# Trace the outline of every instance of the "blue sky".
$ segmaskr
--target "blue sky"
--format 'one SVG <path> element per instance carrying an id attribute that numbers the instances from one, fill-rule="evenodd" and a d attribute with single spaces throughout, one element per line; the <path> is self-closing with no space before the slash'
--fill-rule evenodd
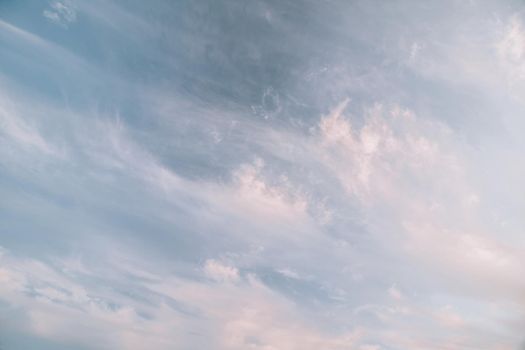
<path id="1" fill-rule="evenodd" d="M 29 349 L 117 349 L 412 350 L 521 349 L 525 340 L 525 237 L 525 165 L 523 161 L 525 121 L 525 6 L 519 1 L 320 1 L 205 0 L 155 1 L 5 0 L 0 1 L 0 347 L 4 350 Z"/>

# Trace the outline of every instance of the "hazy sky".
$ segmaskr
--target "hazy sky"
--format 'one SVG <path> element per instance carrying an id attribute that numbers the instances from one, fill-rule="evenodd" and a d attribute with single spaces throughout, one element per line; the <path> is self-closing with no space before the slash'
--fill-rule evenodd
<path id="1" fill-rule="evenodd" d="M 525 5 L 522 1 L 180 0 L 0 0 L 0 349 L 85 350 L 97 349 L 150 350 L 196 349 L 230 350 L 518 350 L 525 340 Z"/>

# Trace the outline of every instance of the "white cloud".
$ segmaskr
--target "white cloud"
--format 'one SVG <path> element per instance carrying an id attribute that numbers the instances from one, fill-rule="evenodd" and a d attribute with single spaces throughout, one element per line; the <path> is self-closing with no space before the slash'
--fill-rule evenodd
<path id="1" fill-rule="evenodd" d="M 301 279 L 300 275 L 296 272 L 293 270 L 286 268 L 282 269 L 280 269 L 276 271 L 286 277 L 294 279 Z"/>
<path id="2" fill-rule="evenodd" d="M 192 332 L 206 331 L 211 342 L 208 348 L 243 349 L 247 347 L 258 349 L 281 349 L 285 350 L 302 349 L 354 349 L 364 334 L 364 330 L 359 329 L 336 336 L 319 331 L 303 320 L 294 304 L 270 290 L 255 277 L 250 275 L 245 281 L 239 281 L 238 270 L 210 259 L 206 262 L 203 274 L 221 281 L 238 281 L 238 284 L 208 284 L 166 275 L 146 283 L 138 279 L 129 286 L 145 288 L 155 294 L 170 298 L 202 312 L 203 316 L 185 316 L 164 303 L 158 304 L 143 303 L 112 292 L 105 292 L 105 285 L 87 283 L 73 274 L 64 274 L 54 267 L 39 261 L 18 258 L 7 253 L 2 258 L 1 262 L 4 279 L 0 291 L 0 298 L 24 310 L 30 319 L 24 331 L 67 344 L 83 343 L 87 341 L 98 348 L 144 349 L 154 346 L 158 349 L 170 349 L 175 344 L 196 344 L 196 339 Z M 146 319 L 140 316 L 140 309 L 151 316 Z M 104 265 L 119 269 L 110 261 L 104 261 Z M 77 327 L 82 327 L 83 332 L 73 332 Z M 67 266 L 57 266 L 62 271 L 66 271 Z"/>
<path id="3" fill-rule="evenodd" d="M 388 289 L 388 292 L 389 296 L 395 300 L 401 300 L 403 299 L 403 295 L 399 289 L 394 285 Z"/>
<path id="4" fill-rule="evenodd" d="M 72 2 L 67 0 L 55 0 L 50 3 L 50 8 L 43 11 L 43 16 L 50 21 L 56 24 L 67 28 L 69 24 L 75 22 L 77 18 L 76 10 Z"/>
<path id="5" fill-rule="evenodd" d="M 273 219 L 281 218 L 285 220 L 306 219 L 306 214 L 307 204 L 306 200 L 299 195 L 294 195 L 290 188 L 267 185 L 261 175 L 261 171 L 264 166 L 264 162 L 259 158 L 252 164 L 243 164 L 239 169 L 234 172 L 234 176 L 236 188 L 234 196 L 237 208 L 248 211 L 253 211 L 255 215 L 267 216 Z"/>
<path id="6" fill-rule="evenodd" d="M 19 117 L 15 111 L 9 107 L 5 100 L 0 105 L 0 132 L 22 147 L 31 150 L 35 150 L 47 155 L 52 155 L 57 156 L 61 153 L 43 137 L 34 126 L 32 126 Z"/>
<path id="7" fill-rule="evenodd" d="M 402 200 L 411 181 L 421 181 L 432 187 L 438 186 L 443 179 L 432 175 L 438 169 L 448 177 L 460 177 L 461 167 L 454 153 L 449 151 L 450 131 L 443 125 L 436 122 L 418 120 L 411 111 L 395 106 L 389 110 L 379 104 L 365 112 L 365 124 L 359 129 L 354 129 L 343 113 L 347 101 L 345 101 L 328 116 L 322 119 L 319 126 L 320 134 L 320 145 L 324 163 L 330 167 L 348 193 L 356 196 L 365 203 L 370 200 L 379 201 L 389 201 Z"/>
<path id="8" fill-rule="evenodd" d="M 525 77 L 525 34 L 522 23 L 519 16 L 515 15 L 510 18 L 502 36 L 500 40 L 497 44 L 498 53 L 504 64 L 508 65 L 512 72 L 508 72 L 513 75 L 521 78 Z"/>
<path id="9" fill-rule="evenodd" d="M 15 99 L 21 109 L 2 104 L 0 114 L 1 159 L 16 159 L 28 168 L 37 160 L 66 151 L 68 158 L 56 159 L 57 184 L 42 184 L 42 177 L 30 182 L 42 193 L 61 194 L 51 200 L 74 208 L 51 217 L 42 235 L 80 217 L 68 230 L 75 249 L 98 256 L 89 263 L 77 257 L 52 261 L 16 257 L 6 252 L 0 255 L 0 297 L 28 316 L 24 331 L 56 341 L 102 348 L 143 349 L 199 348 L 214 349 L 383 349 L 383 344 L 402 349 L 493 349 L 510 347 L 522 333 L 514 320 L 522 318 L 523 263 L 520 233 L 510 241 L 509 225 L 492 224 L 491 215 L 499 208 L 479 179 L 491 170 L 497 156 L 485 152 L 487 146 L 482 136 L 480 150 L 473 150 L 464 144 L 470 130 L 459 122 L 449 128 L 450 110 L 464 106 L 449 99 L 448 90 L 463 90 L 481 100 L 500 88 L 503 77 L 516 82 L 522 78 L 523 26 L 519 15 L 502 24 L 482 20 L 449 26 L 462 34 L 450 39 L 423 29 L 405 42 L 401 55 L 411 73 L 388 71 L 392 57 L 385 57 L 380 66 L 354 68 L 373 71 L 385 85 L 393 84 L 403 99 L 383 86 L 369 85 L 366 74 L 343 85 L 345 63 L 320 60 L 306 70 L 312 72 L 302 83 L 314 83 L 330 97 L 314 93 L 323 103 L 287 96 L 285 83 L 277 92 L 262 88 L 265 116 L 283 115 L 282 125 L 271 120 L 253 120 L 236 111 L 226 111 L 176 95 L 134 85 L 132 79 L 122 81 L 128 93 L 138 88 L 138 99 L 150 119 L 138 127 L 120 116 L 65 110 L 35 104 L 31 98 Z M 82 4 L 82 13 L 115 31 L 138 47 L 159 28 L 129 11 L 94 3 Z M 2 37 L 14 36 L 11 45 L 38 52 L 56 65 L 73 66 L 82 61 L 53 43 L 1 20 Z M 287 127 L 287 113 L 325 109 L 325 103 L 358 88 L 364 87 L 367 99 L 345 99 L 317 123 L 305 117 L 300 127 L 314 125 L 309 132 Z M 69 2 L 55 0 L 43 14 L 50 21 L 66 27 L 77 20 L 76 8 Z M 51 133 L 42 116 L 55 114 L 67 136 Z M 514 193 L 500 196 L 518 203 L 514 209 L 521 214 L 519 171 L 515 171 Z M 98 235 L 139 248 L 134 252 L 96 242 Z M 432 104 L 412 92 L 426 87 L 425 83 L 447 92 L 431 94 Z M 143 95 L 159 93 L 160 104 L 173 104 L 172 109 L 148 110 L 151 101 Z M 27 207 L 1 203 L 15 217 L 30 217 Z M 369 100 L 405 100 L 422 114 L 388 102 L 368 103 Z M 90 235 L 86 245 L 75 237 L 87 222 Z M 83 79 L 88 75 L 105 83 L 110 79 L 102 74 L 86 74 L 82 65 Z M 191 122 L 198 132 L 187 132 L 174 129 Z M 508 155 L 509 163 L 519 164 L 522 151 Z M 499 36 L 490 37 L 486 29 L 504 28 Z M 213 145 L 199 149 L 200 134 Z M 8 166 L 9 175 L 17 180 L 19 168 Z M 136 203 L 118 195 L 136 193 Z M 338 75 L 327 87 L 321 84 L 331 75 Z M 474 23 L 477 35 L 463 29 Z M 327 52 L 330 60 L 339 61 L 337 53 Z M 478 119 L 468 127 L 483 129 Z M 39 67 L 57 75 L 45 62 Z M 103 258 L 96 254 L 107 249 L 112 252 Z M 387 81 L 392 75 L 404 77 L 398 81 Z M 271 23 L 280 22 L 277 10 Z M 346 50 L 343 58 L 354 65 Z M 40 200 L 39 209 L 52 201 Z M 475 95 L 472 85 L 484 92 Z M 483 158 L 486 164 L 471 165 Z M 111 203 L 109 210 L 99 202 Z"/>
<path id="10" fill-rule="evenodd" d="M 169 168 L 134 140 L 131 133 L 117 118 L 111 121 L 100 120 L 84 125 L 77 141 L 92 161 L 91 171 L 116 172 L 146 185 L 152 195 L 173 204 L 197 202 L 203 206 L 188 207 L 189 213 L 251 247 L 262 246 L 261 250 L 233 253 L 223 260 L 208 259 L 199 269 L 207 283 L 150 272 L 138 275 L 137 266 L 144 266 L 143 261 L 126 269 L 113 261 L 108 269 L 136 275 L 149 281 L 130 285 L 152 293 L 169 297 L 196 313 L 204 315 L 208 321 L 189 319 L 162 302 L 152 308 L 106 291 L 96 298 L 100 291 L 72 277 L 64 278 L 41 263 L 27 262 L 3 267 L 0 279 L 10 279 L 2 293 L 4 298 L 27 309 L 32 321 L 30 330 L 44 337 L 82 343 L 92 336 L 63 333 L 75 327 L 87 328 L 98 334 L 96 342 L 126 349 L 142 349 L 153 343 L 160 349 L 170 348 L 171 344 L 193 344 L 197 339 L 186 334 L 190 329 L 209 335 L 216 348 L 307 349 L 358 349 L 361 345 L 390 340 L 402 347 L 429 346 L 428 339 L 437 331 L 439 339 L 445 339 L 448 328 L 462 324 L 468 327 L 472 324 L 456 309 L 442 310 L 442 306 L 422 308 L 419 301 L 406 296 L 394 287 L 368 312 L 355 312 L 352 319 L 341 320 L 346 329 L 331 333 L 314 321 L 310 322 L 305 310 L 262 283 L 257 276 L 241 276 L 237 267 L 275 260 L 275 265 L 288 267 L 277 271 L 293 280 L 318 283 L 327 295 L 333 295 L 337 289 L 336 306 L 351 302 L 359 282 L 339 273 L 344 265 L 359 270 L 360 263 L 367 268 L 359 281 L 368 281 L 370 274 L 383 269 L 369 261 L 368 253 L 340 243 L 316 225 L 311 197 L 288 177 L 276 178 L 267 175 L 269 165 L 261 159 L 242 164 L 233 170 L 229 181 L 219 182 L 185 179 Z M 443 279 L 447 293 L 463 292 L 478 298 L 497 296 L 512 302 L 520 302 L 509 289 L 521 290 L 521 283 L 513 282 L 512 276 L 521 273 L 519 253 L 501 243 L 488 232 L 478 231 L 467 224 L 483 204 L 477 191 L 467 180 L 469 170 L 462 161 L 461 149 L 455 148 L 453 133 L 441 124 L 420 119 L 412 112 L 398 107 L 388 108 L 379 105 L 367 110 L 362 126 L 355 128 L 344 113 L 346 100 L 328 116 L 321 119 L 317 132 L 297 141 L 297 152 L 308 152 L 314 165 L 323 164 L 346 191 L 339 193 L 342 203 L 357 203 L 369 226 L 368 239 L 388 247 L 390 253 L 408 261 Z M 77 262 L 61 270 L 71 277 L 76 273 L 86 274 L 87 267 Z M 405 328 L 413 323 L 422 323 L 418 333 L 420 342 L 411 342 Z M 479 292 L 460 286 L 448 287 L 466 275 Z M 36 294 L 35 298 L 13 296 L 30 284 Z M 347 324 L 360 324 L 366 315 L 375 315 L 371 327 L 351 327 Z M 329 304 L 326 311 L 337 321 L 345 311 Z M 403 287 L 419 289 L 419 283 L 403 281 Z M 469 344 L 469 336 L 475 332 L 465 331 L 467 335 L 462 344 Z M 114 308 L 109 305 L 117 300 L 122 304 Z M 299 279 L 304 270 L 309 279 Z M 360 297 L 361 306 L 369 301 Z M 391 336 L 392 330 L 397 330 L 398 336 Z M 491 286 L 496 279 L 500 287 Z M 27 271 L 39 272 L 37 277 Z M 414 181 L 422 185 L 413 188 Z M 280 256 L 281 251 L 292 252 Z"/>
<path id="11" fill-rule="evenodd" d="M 236 282 L 239 278 L 239 274 L 238 270 L 234 267 L 223 264 L 213 259 L 210 259 L 205 262 L 204 268 L 205 274 L 212 279 L 221 282 Z"/>
<path id="12" fill-rule="evenodd" d="M 410 52 L 408 61 L 412 64 L 417 60 L 418 55 L 420 52 L 422 48 L 422 45 L 416 42 L 414 42 L 410 47 Z"/>

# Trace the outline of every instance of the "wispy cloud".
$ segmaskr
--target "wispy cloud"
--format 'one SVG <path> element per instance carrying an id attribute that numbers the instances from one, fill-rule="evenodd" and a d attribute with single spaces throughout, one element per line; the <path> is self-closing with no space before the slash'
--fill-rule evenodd
<path id="1" fill-rule="evenodd" d="M 51 22 L 64 27 L 67 28 L 69 24 L 75 22 L 77 18 L 76 10 L 72 2 L 67 0 L 63 0 L 61 1 L 52 1 L 49 6 L 49 9 L 43 10 L 43 16 Z"/>
<path id="2" fill-rule="evenodd" d="M 340 349 L 363 350 L 412 349 L 514 349 L 523 339 L 523 259 L 522 176 L 522 85 L 523 18 L 519 5 L 446 2 L 378 4 L 338 2 L 250 2 L 243 5 L 223 2 L 143 3 L 51 1 L 47 7 L 12 5 L 0 17 L 0 41 L 6 45 L 0 60 L 0 192 L 0 295 L 1 321 L 10 326 L 0 332 L 5 347 L 36 347 L 95 349 Z M 49 22 L 70 30 L 56 30 Z"/>

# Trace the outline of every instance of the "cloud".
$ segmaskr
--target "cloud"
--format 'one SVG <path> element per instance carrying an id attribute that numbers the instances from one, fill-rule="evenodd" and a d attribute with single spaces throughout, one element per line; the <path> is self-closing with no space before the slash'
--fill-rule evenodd
<path id="1" fill-rule="evenodd" d="M 497 47 L 500 58 L 509 64 L 517 65 L 519 71 L 519 66 L 522 62 L 524 57 L 523 56 L 525 52 L 525 38 L 520 18 L 516 15 L 515 15 L 510 18 L 507 26 L 502 38 Z M 519 72 L 517 76 L 521 76 Z"/>
<path id="2" fill-rule="evenodd" d="M 521 341 L 523 322 L 522 244 L 522 179 L 521 102 L 505 94 L 519 96 L 523 24 L 516 7 L 476 3 L 371 5 L 339 2 L 313 2 L 301 7 L 282 2 L 157 4 L 101 2 L 79 3 L 54 1 L 43 11 L 47 20 L 67 28 L 75 22 L 75 31 L 53 31 L 45 21 L 23 22 L 10 10 L 0 25 L 0 37 L 10 49 L 0 59 L 5 68 L 0 94 L 0 238 L 0 306 L 9 326 L 9 347 L 16 333 L 53 347 L 82 348 L 156 349 L 189 348 L 224 349 L 510 349 Z"/>
<path id="3" fill-rule="evenodd" d="M 206 261 L 204 268 L 205 274 L 212 279 L 220 282 L 223 281 L 227 282 L 232 281 L 234 282 L 239 279 L 239 274 L 238 270 L 234 267 L 229 266 L 221 264 L 221 263 L 211 259 Z"/>
<path id="4" fill-rule="evenodd" d="M 74 6 L 72 2 L 65 0 L 60 1 L 52 1 L 49 6 L 50 8 L 43 11 L 43 16 L 48 20 L 53 23 L 66 28 L 77 20 L 77 14 Z"/>
<path id="5" fill-rule="evenodd" d="M 344 231 L 332 237 L 325 229 L 332 225 L 317 221 L 314 189 L 285 171 L 275 176 L 274 164 L 260 158 L 233 168 L 228 179 L 218 182 L 180 176 L 136 140 L 132 129 L 123 124 L 119 117 L 80 118 L 75 142 L 80 152 L 69 145 L 68 155 L 86 155 L 90 166 L 89 184 L 103 174 L 118 174 L 119 182 L 132 180 L 153 203 L 165 203 L 156 207 L 152 218 L 162 220 L 159 213 L 165 210 L 172 215 L 182 207 L 191 220 L 201 220 L 206 231 L 202 235 L 207 243 L 213 238 L 212 225 L 223 238 L 237 242 L 214 255 L 202 253 L 197 267 L 191 262 L 174 276 L 152 269 L 141 272 L 148 264 L 140 259 L 130 264 L 136 253 L 124 252 L 122 257 L 106 258 L 98 262 L 106 268 L 67 262 L 58 269 L 33 259 L 26 261 L 9 258 L 1 275 L 8 281 L 1 298 L 24 309 L 31 321 L 26 331 L 43 337 L 70 344 L 83 344 L 90 339 L 101 346 L 140 349 L 152 344 L 161 349 L 177 344 L 201 344 L 210 348 L 298 348 L 357 349 L 368 344 L 391 343 L 401 347 L 431 346 L 430 336 L 445 340 L 450 331 L 460 326 L 473 327 L 471 322 L 451 302 L 425 306 L 431 300 L 415 298 L 405 291 L 424 289 L 418 282 L 404 280 L 404 263 L 390 266 L 392 277 L 384 291 L 396 283 L 403 291 L 402 297 L 397 287 L 377 298 L 375 306 L 369 307 L 368 288 L 350 277 L 344 266 L 362 275 L 361 280 L 382 283 L 384 267 L 374 260 L 387 254 L 429 271 L 447 286 L 437 289 L 441 293 L 465 293 L 480 300 L 498 296 L 509 302 L 519 302 L 508 290 L 521 287 L 511 277 L 520 271 L 519 254 L 481 231 L 474 231 L 469 222 L 485 202 L 468 181 L 468 173 L 452 131 L 439 123 L 420 119 L 413 112 L 396 106 L 389 108 L 379 104 L 365 110 L 362 125 L 356 128 L 345 113 L 350 103 L 345 100 L 325 117 L 321 117 L 314 131 L 303 137 L 291 137 L 298 160 L 309 154 L 305 168 L 321 165 L 334 181 L 319 188 L 330 193 L 332 187 L 343 188 L 335 196 L 345 205 L 358 205 L 367 222 L 367 238 L 374 246 L 358 250 L 345 242 L 355 240 L 354 232 Z M 302 300 L 313 300 L 327 310 L 328 323 L 338 331 L 324 329 L 321 318 L 309 321 L 308 314 L 320 312 L 314 307 L 301 306 Z M 287 286 L 266 276 L 257 268 L 271 265 L 292 283 L 293 294 L 287 294 Z M 287 130 L 281 134 L 265 129 L 257 140 L 273 154 L 278 156 L 268 135 L 279 138 L 289 137 Z M 465 330 L 466 338 L 450 348 L 457 349 L 474 342 L 477 331 Z M 91 330 L 96 336 L 63 332 L 76 327 Z M 410 340 L 413 324 L 420 324 L 418 340 Z M 488 339 L 502 339 L 482 325 Z M 375 311 L 355 313 L 345 321 L 343 315 L 358 309 Z M 458 279 L 467 278 L 470 284 L 452 286 Z M 104 250 L 91 238 L 91 250 Z M 197 340 L 202 334 L 212 335 L 209 341 Z M 501 289 L 491 287 L 495 277 L 500 283 Z M 102 283 L 87 282 L 93 278 L 102 278 Z M 111 282 L 114 276 L 132 276 Z M 14 298 L 24 290 L 27 296 Z M 341 208 L 329 207 L 340 214 Z M 120 289 L 134 291 L 126 295 Z"/>
<path id="6" fill-rule="evenodd" d="M 38 261 L 14 257 L 4 250 L 2 261 L 2 298 L 24 309 L 29 319 L 24 331 L 62 343 L 72 344 L 83 343 L 89 339 L 90 344 L 102 348 L 117 346 L 128 349 L 142 349 L 153 345 L 160 349 L 171 348 L 174 343 L 181 344 L 194 344 L 208 322 L 216 331 L 211 348 L 240 348 L 249 347 L 265 349 L 278 347 L 282 349 L 314 349 L 321 345 L 328 349 L 353 349 L 361 337 L 362 331 L 357 331 L 336 337 L 320 333 L 301 321 L 293 304 L 271 291 L 253 276 L 249 276 L 237 285 L 226 284 L 222 286 L 160 275 L 143 286 L 157 302 L 153 304 L 128 298 L 100 283 L 90 283 L 84 275 L 66 271 L 67 265 L 52 265 Z M 236 270 L 209 259 L 205 266 L 204 274 L 216 278 L 240 281 Z M 184 315 L 166 303 L 171 299 L 204 313 L 205 320 L 198 316 Z M 91 276 L 101 275 L 90 267 L 85 265 Z M 76 327 L 83 327 L 84 333 L 69 332 Z M 136 279 L 135 287 L 143 283 Z M 186 333 L 181 330 L 191 331 L 197 334 Z M 119 268 L 112 264 L 112 269 Z"/>
<path id="7" fill-rule="evenodd" d="M 35 150 L 47 155 L 58 155 L 59 151 L 41 136 L 39 132 L 33 127 L 24 122 L 22 119 L 16 117 L 12 111 L 7 110 L 8 107 L 4 104 L 4 108 L 0 112 L 0 127 L 4 134 L 21 146 L 26 148 Z"/>
<path id="8" fill-rule="evenodd" d="M 295 270 L 308 269 L 309 280 L 333 284 L 324 287 L 327 294 L 335 293 L 343 303 L 352 297 L 350 281 L 334 281 L 337 271 L 325 276 L 315 274 L 315 260 L 324 259 L 326 268 L 352 263 L 355 258 L 344 245 L 326 255 L 325 249 L 331 250 L 340 243 L 327 236 L 315 222 L 315 213 L 309 209 L 313 200 L 296 189 L 302 187 L 285 178 L 271 184 L 266 162 L 259 158 L 252 163 L 243 163 L 231 172 L 231 180 L 220 184 L 183 178 L 162 163 L 133 139 L 130 130 L 117 120 L 95 120 L 78 139 L 97 172 L 117 172 L 146 185 L 153 198 L 168 198 L 170 205 L 185 205 L 193 217 L 206 217 L 206 223 L 221 227 L 238 241 L 263 246 L 246 256 L 232 251 L 226 261 L 207 258 L 202 269 L 203 276 L 218 282 L 233 282 L 239 285 L 223 291 L 218 287 L 175 278 L 168 284 L 149 283 L 141 287 L 156 295 L 164 295 L 183 304 L 187 310 L 206 310 L 215 322 L 207 326 L 222 335 L 215 340 L 219 347 L 230 348 L 280 346 L 292 349 L 296 346 L 315 348 L 323 344 L 328 348 L 354 348 L 360 343 L 389 340 L 408 345 L 406 338 L 392 339 L 384 330 L 400 327 L 393 314 L 420 320 L 430 314 L 435 315 L 432 330 L 457 324 L 452 316 L 437 309 L 420 312 L 412 299 L 394 297 L 392 301 L 407 300 L 403 307 L 389 305 L 389 300 L 379 301 L 377 318 L 381 322 L 372 327 L 329 336 L 315 331 L 316 326 L 304 324 L 298 310 L 297 326 L 289 327 L 266 323 L 287 312 L 288 302 L 269 288 L 255 275 L 241 275 L 237 266 L 249 267 L 272 258 Z M 423 264 L 440 274 L 450 270 L 455 272 L 444 279 L 446 283 L 470 276 L 466 291 L 477 298 L 501 294 L 490 286 L 494 277 L 502 281 L 502 291 L 520 287 L 512 282 L 512 275 L 519 272 L 519 262 L 514 260 L 517 255 L 488 237 L 450 231 L 451 225 L 471 230 L 456 213 L 474 215 L 482 200 L 472 201 L 474 191 L 465 179 L 467 169 L 461 165 L 461 153 L 450 151 L 453 133 L 442 125 L 421 120 L 411 112 L 398 107 L 388 108 L 377 105 L 366 111 L 361 128 L 354 128 L 344 114 L 349 102 L 343 101 L 330 115 L 319 120 L 318 131 L 299 141 L 297 152 L 314 150 L 315 164 L 324 164 L 345 191 L 340 194 L 342 201 L 359 204 L 370 225 L 369 232 L 372 238 L 390 245 L 393 253 L 408 257 L 414 264 Z M 107 299 L 92 299 L 85 286 L 65 288 L 70 282 L 54 277 L 31 283 L 37 305 L 55 304 L 80 306 L 96 320 L 120 329 L 116 340 L 121 347 L 140 347 L 128 330 L 144 323 L 142 314 L 156 315 L 169 324 L 192 325 L 162 305 L 150 310 L 134 303 L 113 308 L 111 304 L 123 299 L 115 295 Z M 49 320 L 46 310 L 31 306 L 35 333 L 46 337 L 61 338 L 62 318 L 80 317 L 68 307 Z M 166 338 L 167 327 L 148 323 L 148 332 L 159 337 L 158 346 L 162 348 L 173 342 L 195 342 L 181 334 Z M 302 255 L 279 256 L 272 251 L 283 245 L 310 258 L 319 256 L 303 267 Z M 230 312 L 216 307 L 220 304 L 231 305 L 235 302 L 225 295 L 231 293 L 247 303 Z M 387 223 L 399 230 L 386 234 L 380 223 Z M 248 299 L 260 294 L 261 305 L 248 303 Z M 415 179 L 425 185 L 421 189 L 408 187 Z M 424 327 L 419 332 L 424 343 L 427 332 Z M 67 337 L 66 341 L 83 342 L 82 338 Z M 159 281 L 164 278 L 154 274 L 148 280 Z M 18 279 L 23 286 L 27 277 L 23 274 Z M 130 266 L 127 270 L 136 275 L 138 269 Z M 479 292 L 469 288 L 479 284 Z M 88 326 L 80 318 L 77 325 Z M 184 202 L 203 204 L 194 207 Z M 434 169 L 442 169 L 438 177 Z M 474 285 L 472 275 L 479 279 Z M 369 264 L 366 255 L 362 263 Z M 393 289 L 388 295 L 398 295 Z M 368 271 L 364 278 L 372 278 Z M 36 266 L 26 269 L 37 271 Z M 55 274 L 48 271 L 43 276 Z"/>

